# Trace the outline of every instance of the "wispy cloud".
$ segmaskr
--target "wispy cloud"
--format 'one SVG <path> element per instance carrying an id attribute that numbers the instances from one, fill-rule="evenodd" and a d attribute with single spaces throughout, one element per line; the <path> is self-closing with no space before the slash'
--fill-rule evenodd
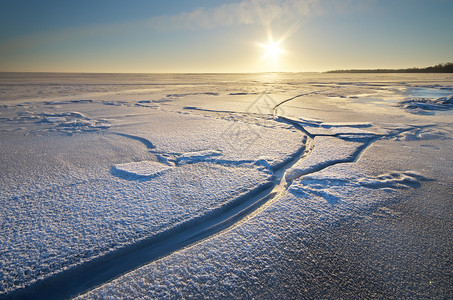
<path id="1" fill-rule="evenodd" d="M 166 16 L 154 17 L 145 21 L 145 24 L 156 30 L 191 30 L 208 29 L 236 25 L 269 24 L 275 22 L 293 22 L 319 10 L 318 5 L 319 0 L 245 0 L 240 2 L 224 4 L 217 7 L 207 9 L 203 8 L 199 8 L 190 12 L 186 12 L 171 16 Z"/>
<path id="2" fill-rule="evenodd" d="M 239 25 L 264 25 L 266 32 L 273 24 L 280 23 L 295 28 L 294 24 L 296 24 L 309 15 L 318 14 L 321 10 L 320 2 L 330 1 L 332 0 L 243 0 L 243 1 L 225 4 L 211 8 L 197 8 L 191 11 L 181 13 L 173 15 L 164 15 L 134 22 L 114 24 L 104 24 L 79 28 L 68 28 L 30 36 L 19 37 L 11 40 L 5 41 L 0 45 L 0 53 L 5 53 L 17 50 L 30 48 L 41 45 L 49 44 L 65 40 L 80 38 L 86 36 L 126 32 L 140 28 L 148 28 L 155 31 L 205 30 L 221 27 L 225 27 Z"/>

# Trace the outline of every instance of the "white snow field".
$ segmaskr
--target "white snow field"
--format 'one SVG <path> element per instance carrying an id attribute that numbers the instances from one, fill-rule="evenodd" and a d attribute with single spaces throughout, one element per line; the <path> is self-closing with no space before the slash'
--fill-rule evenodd
<path id="1" fill-rule="evenodd" d="M 77 298 L 81 299 L 280 298 L 318 299 L 323 298 L 389 298 L 448 299 L 453 297 L 452 277 L 453 219 L 453 162 L 451 155 L 453 132 L 453 76 L 446 74 L 316 74 L 43 74 L 0 73 L 0 298 L 37 299 Z"/>

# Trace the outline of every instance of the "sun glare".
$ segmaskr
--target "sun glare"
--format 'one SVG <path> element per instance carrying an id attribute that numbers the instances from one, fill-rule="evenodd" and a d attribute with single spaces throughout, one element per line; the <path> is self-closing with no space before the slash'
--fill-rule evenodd
<path id="1" fill-rule="evenodd" d="M 265 45 L 266 53 L 265 55 L 266 57 L 270 56 L 274 58 L 278 55 L 278 54 L 283 52 L 280 48 L 278 43 L 272 41 L 267 45 Z"/>
<path id="2" fill-rule="evenodd" d="M 262 59 L 271 58 L 274 64 L 275 67 L 277 64 L 279 54 L 283 53 L 284 52 L 280 47 L 281 41 L 275 42 L 271 39 L 268 40 L 270 41 L 266 44 L 261 44 L 261 48 L 262 46 L 265 50 L 265 53 Z"/>

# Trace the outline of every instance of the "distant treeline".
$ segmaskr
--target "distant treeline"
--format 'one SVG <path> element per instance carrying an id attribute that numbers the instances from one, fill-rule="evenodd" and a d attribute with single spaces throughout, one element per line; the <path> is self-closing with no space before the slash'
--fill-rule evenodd
<path id="1" fill-rule="evenodd" d="M 327 71 L 327 73 L 453 73 L 453 63 L 445 63 L 443 64 L 439 64 L 434 66 L 423 68 L 419 68 L 397 69 L 359 69 L 341 70 L 337 70 Z"/>

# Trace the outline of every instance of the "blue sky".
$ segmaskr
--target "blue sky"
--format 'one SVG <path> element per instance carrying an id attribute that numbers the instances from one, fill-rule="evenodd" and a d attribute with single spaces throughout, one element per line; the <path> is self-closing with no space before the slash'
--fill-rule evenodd
<path id="1" fill-rule="evenodd" d="M 1 3 L 0 18 L 0 71 L 110 72 L 251 72 L 274 71 L 321 71 L 343 68 L 397 68 L 417 66 L 422 67 L 453 60 L 453 46 L 451 14 L 453 10 L 453 1 L 449 0 L 281 0 L 250 0 L 222 1 L 218 0 L 168 1 L 123 0 L 69 1 L 43 0 L 39 1 L 5 0 Z M 278 55 L 266 55 L 264 46 L 269 43 L 270 35 L 275 42 L 280 41 Z"/>

